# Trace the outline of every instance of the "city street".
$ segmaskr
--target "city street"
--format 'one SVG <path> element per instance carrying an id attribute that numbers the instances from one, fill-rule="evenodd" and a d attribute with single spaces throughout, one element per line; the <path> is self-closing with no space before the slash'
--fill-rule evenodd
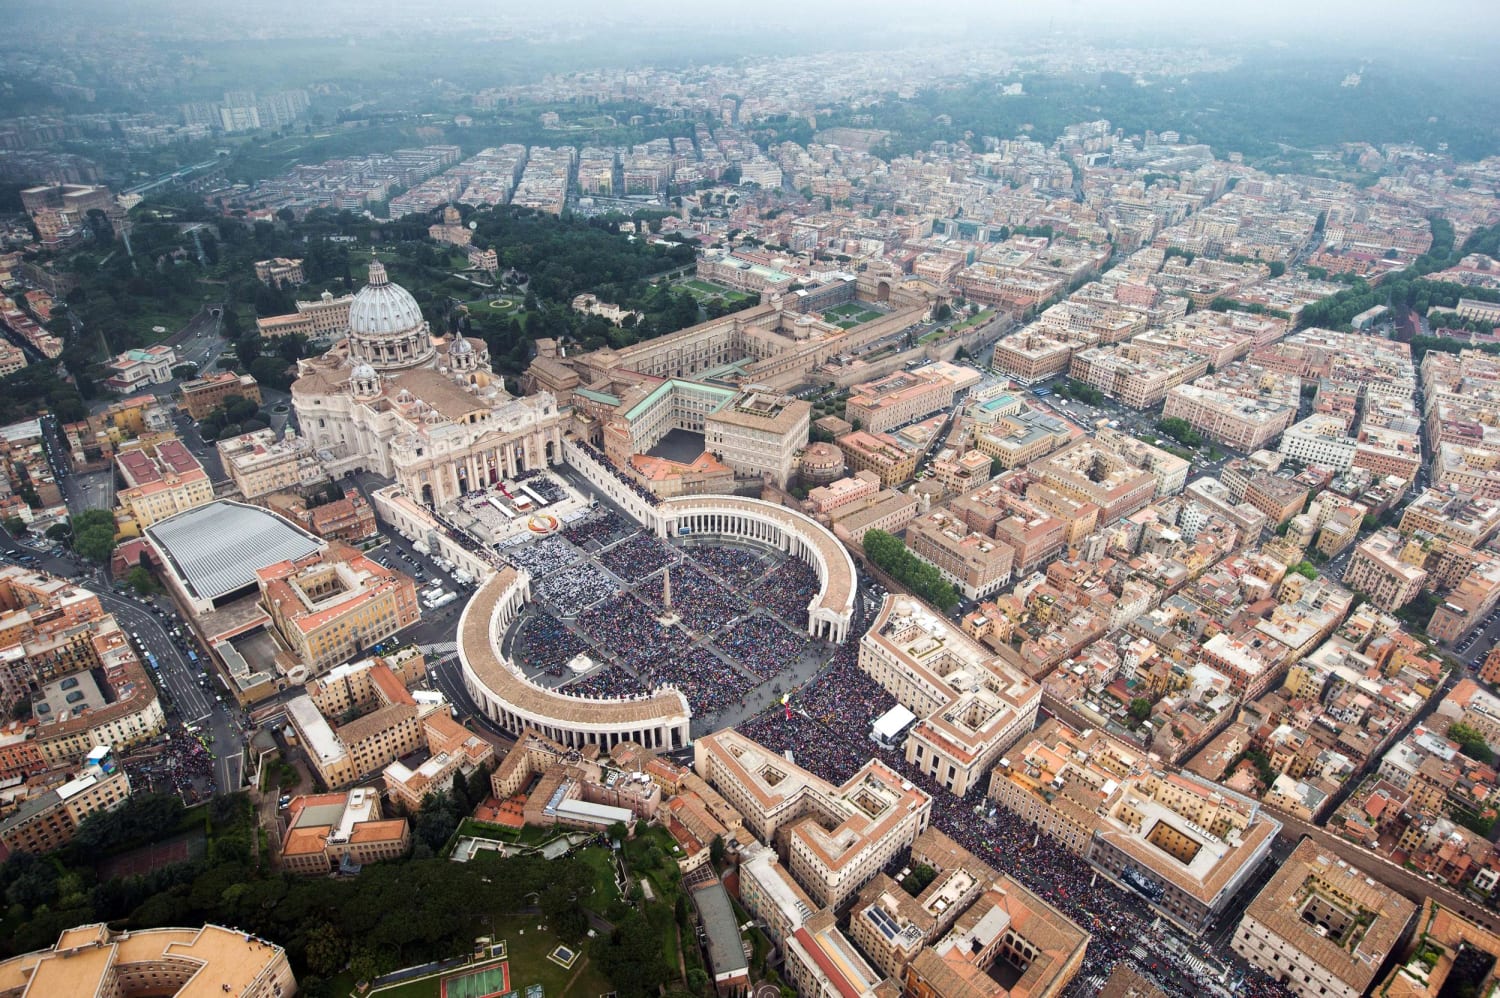
<path id="1" fill-rule="evenodd" d="M 153 675 L 169 716 L 203 730 L 215 755 L 215 783 L 220 792 L 230 792 L 239 788 L 243 770 L 244 733 L 238 722 L 238 709 L 232 699 L 223 696 L 222 680 L 215 674 L 206 675 L 192 664 L 168 631 L 176 617 L 158 617 L 142 602 L 89 585 L 99 596 L 101 604 L 116 617 L 122 628 L 136 638 L 145 665 L 144 652 L 154 655 L 160 668 Z"/>

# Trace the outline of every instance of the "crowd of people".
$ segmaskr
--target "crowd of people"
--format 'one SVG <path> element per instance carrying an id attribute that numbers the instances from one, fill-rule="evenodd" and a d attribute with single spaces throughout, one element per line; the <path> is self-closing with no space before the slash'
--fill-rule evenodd
<path id="1" fill-rule="evenodd" d="M 844 783 L 873 757 L 882 760 L 928 793 L 934 802 L 932 824 L 989 864 L 1009 873 L 1093 935 L 1085 965 L 1095 972 L 1077 978 L 1065 994 L 1082 997 L 1097 992 L 1097 978 L 1126 961 L 1175 998 L 1227 991 L 1216 981 L 1198 980 L 1194 968 L 1173 964 L 1170 952 L 1149 942 L 1161 936 L 1156 917 L 1144 901 L 1103 878 L 1083 859 L 1037 831 L 1034 825 L 984 799 L 987 783 L 976 787 L 966 799 L 957 797 L 906 762 L 900 752 L 881 750 L 867 737 L 872 721 L 896 704 L 895 699 L 857 667 L 858 645 L 863 629 L 858 626 L 814 680 L 791 693 L 785 705 L 777 704 L 737 726 L 741 733 L 832 783 Z M 1247 965 L 1239 964 L 1238 993 L 1253 998 L 1279 998 L 1289 993 L 1283 986 Z"/>
<path id="2" fill-rule="evenodd" d="M 603 551 L 597 558 L 601 564 L 627 583 L 636 583 L 676 560 L 673 554 L 662 542 L 649 534 L 639 533 Z"/>
<path id="3" fill-rule="evenodd" d="M 605 545 L 618 536 L 622 536 L 633 529 L 629 523 L 612 510 L 600 509 L 586 518 L 570 524 L 563 529 L 561 536 L 573 544 L 581 548 L 592 542 L 597 546 Z"/>
<path id="4" fill-rule="evenodd" d="M 179 725 L 173 725 L 164 742 L 153 744 L 123 759 L 122 764 L 134 791 L 176 794 L 189 806 L 211 798 L 215 792 L 213 757 L 209 749 L 200 738 Z"/>
<path id="5" fill-rule="evenodd" d="M 646 692 L 641 683 L 635 676 L 623 668 L 615 666 L 606 666 L 597 669 L 582 678 L 563 687 L 563 692 L 573 695 L 591 697 L 609 697 L 613 698 L 637 696 Z"/>
<path id="6" fill-rule="evenodd" d="M 672 609 L 689 629 L 701 632 L 715 632 L 745 610 L 745 604 L 700 570 L 688 564 L 670 568 Z M 664 608 L 665 571 L 649 578 L 637 588 L 637 593 L 657 607 Z"/>
<path id="7" fill-rule="evenodd" d="M 502 549 L 501 554 L 515 566 L 526 570 L 535 578 L 547 576 L 579 560 L 581 555 L 577 548 L 559 536 L 550 536 L 545 538 L 513 544 Z"/>
<path id="8" fill-rule="evenodd" d="M 805 635 L 795 634 L 769 616 L 753 615 L 740 620 L 714 642 L 762 680 L 768 679 L 791 666 L 807 651 L 809 640 Z"/>
<path id="9" fill-rule="evenodd" d="M 592 605 L 578 616 L 578 626 L 604 657 L 610 657 L 629 666 L 634 666 L 662 650 L 676 646 L 687 637 L 680 629 L 666 627 L 657 620 L 657 612 L 629 592 L 618 592 L 613 597 Z"/>
<path id="10" fill-rule="evenodd" d="M 718 576 L 734 588 L 743 589 L 753 584 L 766 570 L 765 560 L 761 554 L 736 547 L 700 544 L 687 547 L 686 552 L 691 559 Z"/>
<path id="11" fill-rule="evenodd" d="M 538 495 L 548 504 L 554 504 L 567 498 L 567 493 L 552 474 L 542 469 L 531 469 L 519 473 L 511 480 L 518 484 L 523 484 Z"/>
<path id="12" fill-rule="evenodd" d="M 539 611 L 527 615 L 517 632 L 516 657 L 524 666 L 554 676 L 564 676 L 566 664 L 579 654 L 589 651 L 589 645 L 554 616 L 546 611 Z"/>
<path id="13" fill-rule="evenodd" d="M 563 568 L 548 575 L 534 576 L 531 586 L 532 597 L 551 603 L 565 617 L 575 617 L 585 608 L 597 603 L 619 590 L 616 583 L 590 561 L 584 561 Z"/>
<path id="14" fill-rule="evenodd" d="M 808 622 L 807 612 L 810 603 L 817 593 L 819 584 L 817 575 L 813 568 L 798 558 L 786 558 L 754 590 L 754 599 L 779 616 L 798 627 L 806 627 Z"/>
<path id="15" fill-rule="evenodd" d="M 715 654 L 705 646 L 695 646 L 683 649 L 674 649 L 654 656 L 639 669 L 642 686 L 652 690 L 668 683 L 684 693 L 695 716 L 710 716 L 739 699 L 756 684 L 731 663 Z"/>

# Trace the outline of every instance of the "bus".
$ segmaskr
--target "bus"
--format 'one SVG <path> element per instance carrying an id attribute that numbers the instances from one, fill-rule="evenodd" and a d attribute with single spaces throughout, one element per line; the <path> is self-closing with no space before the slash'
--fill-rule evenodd
<path id="1" fill-rule="evenodd" d="M 145 657 L 151 669 L 155 671 L 159 671 L 160 667 L 155 655 L 150 652 L 146 652 Z"/>
<path id="2" fill-rule="evenodd" d="M 196 665 L 198 662 L 198 657 L 195 651 L 189 650 L 187 654 L 190 664 Z"/>

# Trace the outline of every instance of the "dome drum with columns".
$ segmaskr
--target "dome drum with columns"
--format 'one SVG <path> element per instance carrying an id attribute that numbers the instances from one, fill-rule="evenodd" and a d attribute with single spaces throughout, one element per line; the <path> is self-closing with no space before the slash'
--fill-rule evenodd
<path id="1" fill-rule="evenodd" d="M 425 364 L 434 356 L 435 348 L 429 328 L 414 297 L 402 287 L 389 281 L 383 264 L 374 259 L 369 268 L 369 283 L 355 295 L 349 314 L 349 356 L 357 362 L 363 361 L 379 371 L 398 370 Z"/>

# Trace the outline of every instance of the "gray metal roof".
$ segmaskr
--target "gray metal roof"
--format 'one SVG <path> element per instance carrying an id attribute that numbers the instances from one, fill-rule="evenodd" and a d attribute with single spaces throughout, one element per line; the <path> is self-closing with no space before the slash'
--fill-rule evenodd
<path id="1" fill-rule="evenodd" d="M 717 881 L 691 891 L 706 937 L 709 960 L 715 977 L 747 971 L 748 967 L 736 917 L 729 897 L 723 885 Z"/>
<path id="2" fill-rule="evenodd" d="M 172 567 L 196 597 L 212 600 L 253 583 L 257 570 L 280 561 L 299 558 L 322 549 L 324 543 L 279 516 L 258 507 L 227 501 L 217 501 L 174 515 L 148 528 L 147 532 L 171 562 Z"/>

